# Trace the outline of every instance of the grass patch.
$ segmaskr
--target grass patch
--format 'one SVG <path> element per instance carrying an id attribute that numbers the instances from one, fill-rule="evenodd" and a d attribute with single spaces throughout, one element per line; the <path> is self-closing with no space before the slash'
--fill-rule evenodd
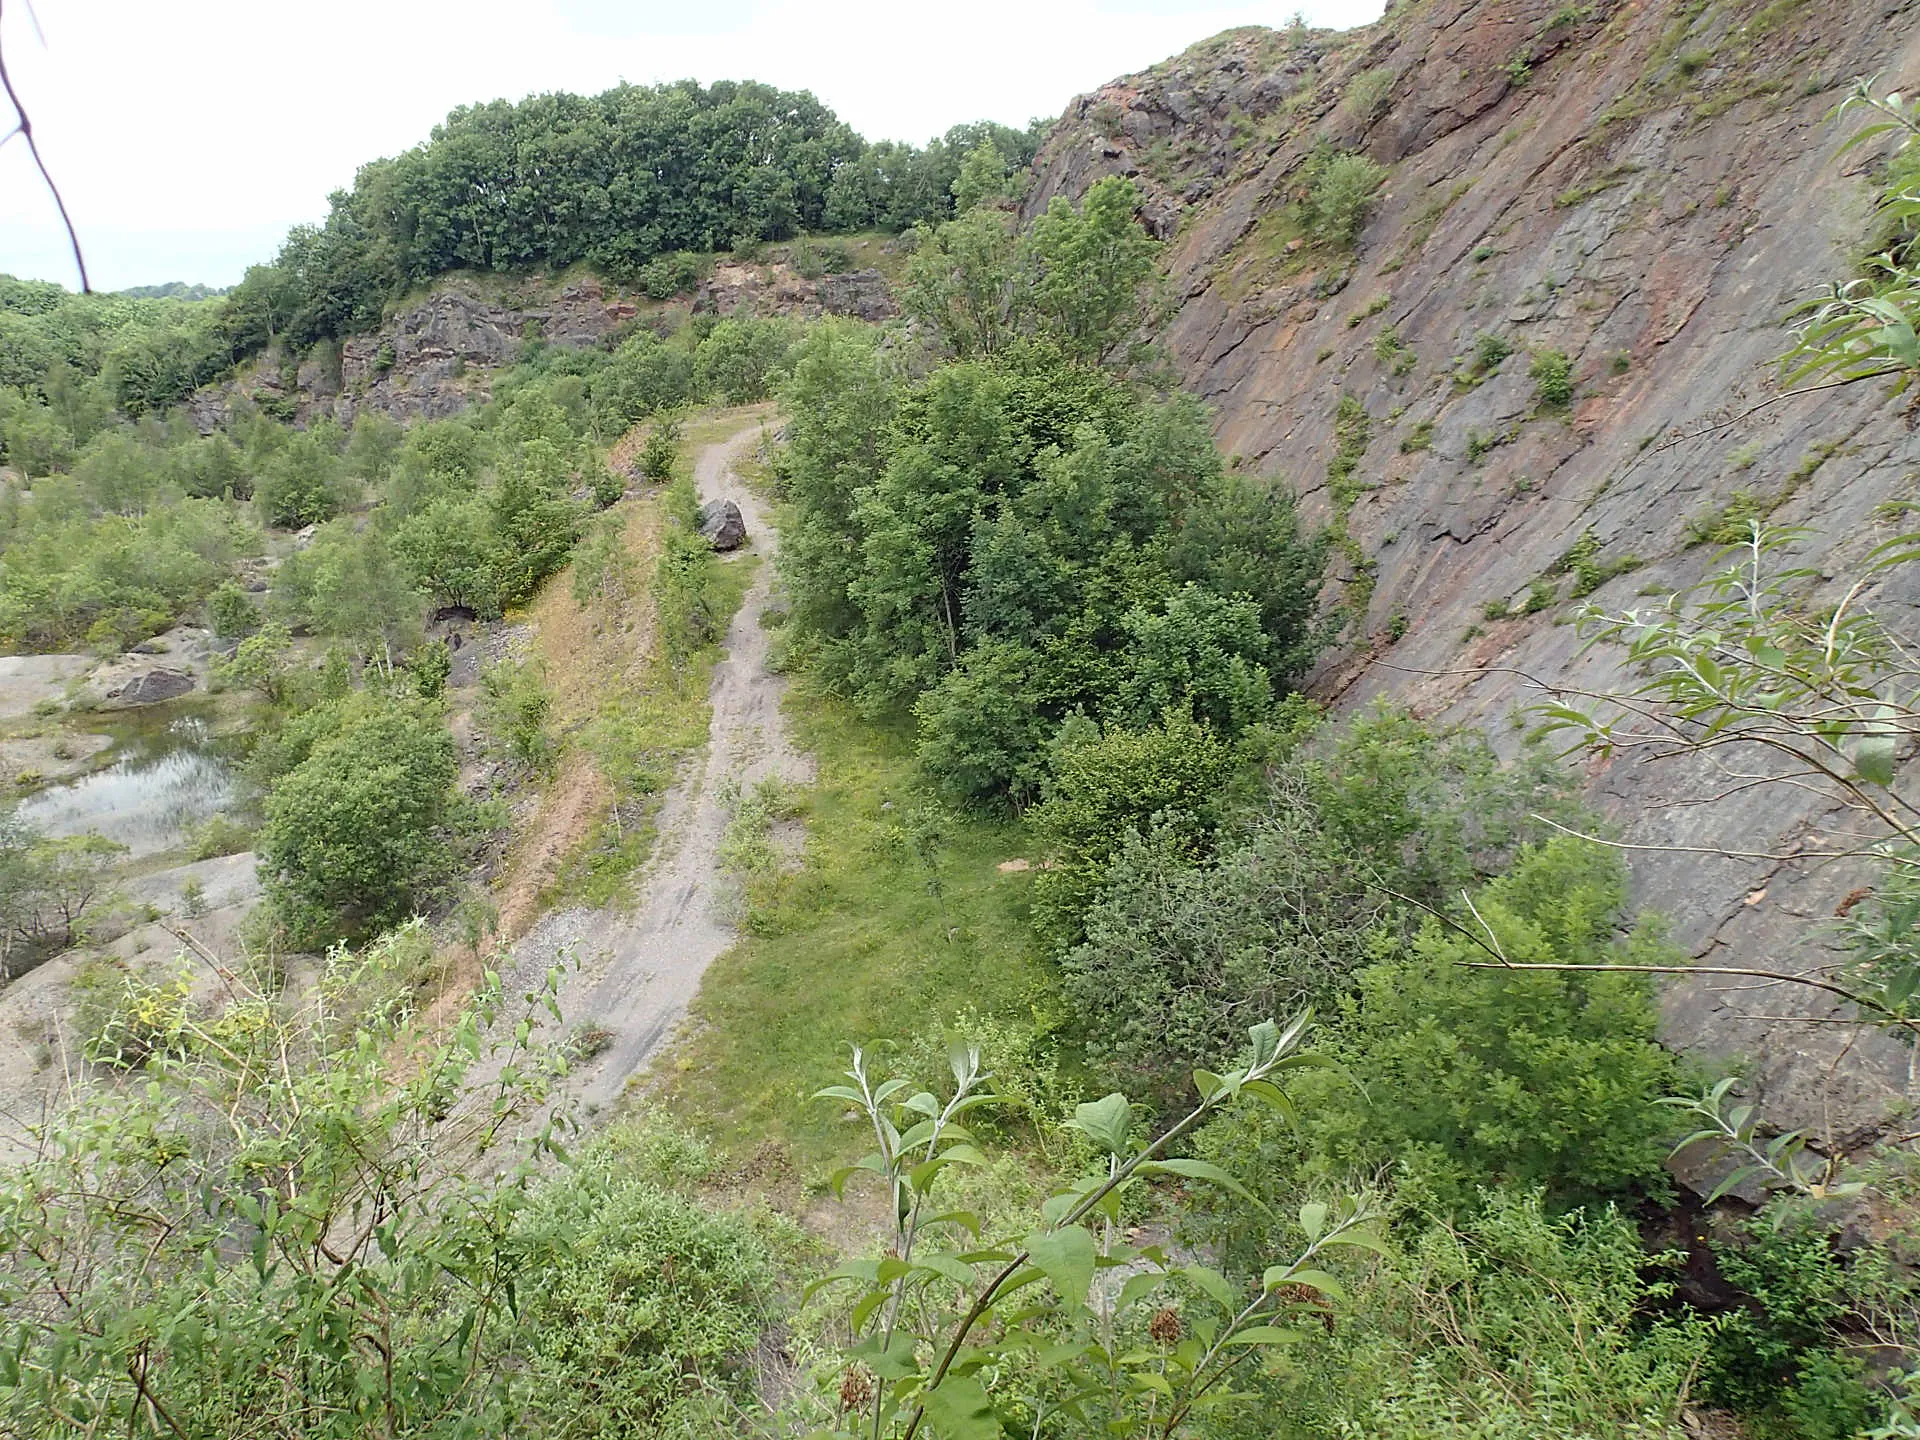
<path id="1" fill-rule="evenodd" d="M 906 726 L 877 727 L 801 680 L 786 706 L 796 739 L 817 756 L 818 782 L 801 796 L 781 798 L 806 821 L 806 844 L 799 866 L 756 878 L 747 895 L 746 936 L 710 968 L 692 1010 L 696 1028 L 676 1054 L 669 1080 L 674 1109 L 708 1130 L 721 1147 L 745 1153 L 773 1137 L 806 1163 L 825 1163 L 861 1142 L 832 1107 L 807 1098 L 840 1076 L 849 1042 L 907 1041 L 967 1009 L 1025 1018 L 1049 1004 L 1053 983 L 1028 934 L 1028 879 L 996 869 L 999 862 L 1022 854 L 1023 833 L 1016 825 L 922 809 L 924 789 Z"/>

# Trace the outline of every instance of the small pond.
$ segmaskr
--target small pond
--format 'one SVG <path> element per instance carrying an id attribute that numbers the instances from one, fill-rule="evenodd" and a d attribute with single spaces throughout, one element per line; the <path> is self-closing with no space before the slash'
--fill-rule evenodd
<path id="1" fill-rule="evenodd" d="M 234 803 L 240 786 L 232 764 L 230 744 L 216 737 L 204 719 L 175 711 L 116 723 L 111 730 L 116 741 L 109 765 L 72 781 L 47 787 L 21 802 L 14 814 L 21 823 L 57 838 L 95 831 L 126 846 L 135 858 L 185 845 L 191 829 Z"/>

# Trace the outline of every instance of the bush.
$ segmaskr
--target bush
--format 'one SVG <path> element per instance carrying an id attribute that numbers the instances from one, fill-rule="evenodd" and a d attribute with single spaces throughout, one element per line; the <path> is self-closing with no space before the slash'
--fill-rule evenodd
<path id="1" fill-rule="evenodd" d="M 1049 863 L 1035 881 L 1035 924 L 1047 936 L 1069 943 L 1079 938 L 1082 911 L 1102 886 L 1110 863 L 1132 837 L 1152 832 L 1159 850 L 1192 857 L 1203 850 L 1218 820 L 1234 756 L 1211 729 L 1184 712 L 1172 710 L 1155 726 L 1137 731 L 1110 724 L 1104 731 L 1087 721 L 1065 724 L 1053 749 L 1043 802 L 1029 812 L 1028 822 Z"/>
<path id="2" fill-rule="evenodd" d="M 450 870 L 453 858 L 450 830 L 457 813 L 452 787 L 457 774 L 453 745 L 438 711 L 424 702 L 385 699 L 363 694 L 342 703 L 315 725 L 309 752 L 273 783 L 267 795 L 258 845 L 263 883 L 276 915 L 299 945 L 365 935 L 406 918 L 428 903 Z"/>
<path id="3" fill-rule="evenodd" d="M 1306 162 L 1304 177 L 1306 196 L 1302 208 L 1306 227 L 1315 241 L 1328 249 L 1344 252 L 1354 250 L 1378 189 L 1385 178 L 1385 170 L 1364 154 L 1337 151 L 1323 145 Z"/>
<path id="4" fill-rule="evenodd" d="M 1302 1129 L 1292 1136 L 1257 1124 L 1252 1146 L 1269 1156 L 1261 1171 L 1286 1187 L 1312 1175 L 1339 1177 L 1392 1168 L 1407 1203 L 1449 1213 L 1470 1208 L 1480 1185 L 1539 1187 L 1559 1206 L 1660 1185 L 1669 1120 L 1653 1102 L 1677 1084 L 1676 1062 L 1656 1041 L 1657 1011 L 1646 975 L 1602 971 L 1504 971 L 1469 968 L 1490 958 L 1466 927 L 1486 925 L 1512 962 L 1586 965 L 1683 963 L 1645 921 L 1625 940 L 1615 936 L 1626 907 L 1625 871 L 1616 854 L 1592 843 L 1560 836 L 1522 854 L 1508 874 L 1482 888 L 1459 929 L 1430 920 L 1409 947 L 1384 954 L 1358 973 L 1356 993 L 1342 1002 L 1335 1051 L 1356 1083 L 1311 1078 L 1298 1089 Z M 1230 1151 L 1248 1142 L 1244 1137 L 1220 1141 Z"/>
<path id="5" fill-rule="evenodd" d="M 671 415 L 662 415 L 656 419 L 641 447 L 638 463 L 642 474 L 648 479 L 657 483 L 665 483 L 671 480 L 680 455 L 683 430 L 677 418 Z"/>
<path id="6" fill-rule="evenodd" d="M 1102 1081 L 1166 1102 L 1185 1092 L 1188 1055 L 1221 1052 L 1256 1017 L 1338 1002 L 1379 946 L 1405 944 L 1422 921 L 1419 905 L 1447 906 L 1460 890 L 1502 867 L 1518 845 L 1546 831 L 1532 815 L 1566 813 L 1564 779 L 1545 757 L 1529 752 L 1505 768 L 1478 733 L 1434 730 L 1401 712 L 1382 709 L 1313 735 L 1250 735 L 1242 747 L 1271 749 L 1263 787 L 1217 780 L 1188 801 L 1197 814 L 1125 835 L 1125 812 L 1117 813 L 1099 890 L 1084 915 L 1085 938 L 1060 959 L 1066 1010 Z M 1070 864 L 1036 880 L 1036 902 L 1078 878 Z M 1058 933 L 1062 925 L 1037 903 L 1036 913 Z M 1220 832 L 1217 854 L 1207 853 L 1210 829 Z"/>
<path id="7" fill-rule="evenodd" d="M 1511 343 L 1503 336 L 1495 332 L 1487 332 L 1480 335 L 1475 341 L 1473 362 L 1476 372 L 1483 376 L 1493 373 L 1514 352 Z"/>
<path id="8" fill-rule="evenodd" d="M 704 277 L 704 267 L 699 256 L 687 251 L 678 251 L 656 256 L 641 266 L 637 273 L 637 284 L 652 299 L 662 300 L 693 291 Z"/>
<path id="9" fill-rule="evenodd" d="M 510 760 L 542 775 L 550 769 L 557 748 L 545 725 L 552 705 L 537 663 L 502 661 L 487 668 L 481 676 L 483 720 L 494 742 Z"/>
<path id="10" fill-rule="evenodd" d="M 215 634 L 224 639 L 238 639 L 250 634 L 259 626 L 260 620 L 258 609 L 246 591 L 234 581 L 230 580 L 218 586 L 208 598 L 208 619 Z"/>
<path id="11" fill-rule="evenodd" d="M 1570 405 L 1574 396 L 1572 360 L 1562 351 L 1542 351 L 1535 354 L 1529 372 L 1535 386 L 1536 401 L 1542 409 L 1555 410 L 1564 409 Z"/>
<path id="12" fill-rule="evenodd" d="M 1913 1310 L 1919 1296 L 1902 1260 L 1871 1244 L 1842 1256 L 1830 1235 L 1803 1217 L 1785 1224 L 1752 1223 L 1743 1237 L 1715 1248 L 1721 1274 L 1744 1293 L 1746 1302 L 1726 1315 L 1701 1380 L 1705 1399 L 1755 1416 L 1799 1440 L 1848 1440 L 1870 1427 L 1882 1405 L 1866 1383 L 1862 1358 L 1842 1351 L 1864 1321 Z"/>
<path id="13" fill-rule="evenodd" d="M 635 1164 L 630 1145 L 604 1144 L 585 1154 L 572 1170 L 541 1186 L 516 1225 L 511 1242 L 517 1250 L 547 1257 L 538 1285 L 526 1286 L 507 1343 L 515 1362 L 516 1407 L 538 1433 L 559 1440 L 619 1435 L 716 1434 L 729 1429 L 738 1405 L 753 1396 L 753 1355 L 775 1294 L 772 1255 L 747 1222 L 700 1200 L 671 1195 L 650 1178 L 656 1166 Z"/>
<path id="14" fill-rule="evenodd" d="M 1320 1343 L 1298 1347 L 1290 1365 L 1262 1384 L 1252 1423 L 1222 1436 L 1285 1440 L 1337 1435 L 1383 1440 L 1529 1440 L 1549 1436 L 1601 1440 L 1665 1440 L 1691 1432 L 1684 1421 L 1714 1329 L 1709 1320 L 1672 1314 L 1674 1285 L 1646 1256 L 1632 1222 L 1608 1209 L 1554 1217 L 1536 1193 L 1489 1191 L 1478 1214 L 1461 1222 L 1424 1217 L 1403 1252 L 1356 1279 L 1351 1299 Z"/>
<path id="15" fill-rule="evenodd" d="M 719 321 L 695 349 L 693 363 L 695 387 L 699 393 L 729 405 L 745 404 L 768 398 L 783 382 L 795 337 L 793 327 L 785 321 L 735 315 Z"/>
<path id="16" fill-rule="evenodd" d="M 692 398 L 695 388 L 694 360 L 682 343 L 666 343 L 644 329 L 625 341 L 590 379 L 589 392 L 597 422 L 603 434 L 613 439 L 650 414 L 682 404 Z"/>

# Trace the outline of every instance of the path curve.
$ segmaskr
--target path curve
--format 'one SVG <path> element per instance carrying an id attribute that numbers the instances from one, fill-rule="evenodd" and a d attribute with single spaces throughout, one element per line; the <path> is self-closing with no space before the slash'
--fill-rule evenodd
<path id="1" fill-rule="evenodd" d="M 663 801 L 657 819 L 658 838 L 633 912 L 618 916 L 592 911 L 598 923 L 580 938 L 600 955 L 600 965 L 591 956 L 563 989 L 560 1008 L 570 1024 L 597 1024 L 613 1034 L 612 1043 L 593 1061 L 580 1068 L 580 1098 L 590 1106 L 609 1106 L 663 1044 L 686 1012 L 710 963 L 733 944 L 736 934 L 717 909 L 721 845 L 730 816 L 720 796 L 730 780 L 746 791 L 767 778 L 802 783 L 812 780 L 811 758 L 791 746 L 781 709 L 786 682 L 768 667 L 770 636 L 760 620 L 772 597 L 778 538 L 759 499 L 738 476 L 734 465 L 760 437 L 759 427 L 750 423 L 741 432 L 705 448 L 695 460 L 695 485 L 701 500 L 728 499 L 739 505 L 760 568 L 730 624 L 710 684 L 711 721 L 705 754 L 690 763 Z"/>

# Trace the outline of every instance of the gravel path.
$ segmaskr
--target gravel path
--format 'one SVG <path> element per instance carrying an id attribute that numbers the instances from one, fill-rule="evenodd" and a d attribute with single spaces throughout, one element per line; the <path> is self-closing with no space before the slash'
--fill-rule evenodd
<path id="1" fill-rule="evenodd" d="M 729 628 L 712 678 L 710 731 L 705 754 L 687 768 L 657 812 L 658 838 L 636 907 L 628 914 L 572 909 L 546 917 L 516 948 L 516 976 L 537 977 L 560 951 L 571 949 L 581 962 L 563 987 L 559 1005 L 569 1025 L 598 1024 L 614 1037 L 597 1059 L 575 1068 L 579 1097 L 589 1107 L 608 1107 L 665 1042 L 686 1011 L 709 964 L 733 944 L 736 935 L 718 909 L 721 843 L 730 817 L 719 797 L 728 780 L 744 791 L 771 777 L 801 783 L 811 780 L 811 759 L 792 748 L 780 709 L 786 682 L 768 668 L 769 635 L 759 620 L 771 597 L 777 538 L 757 498 L 734 471 L 733 462 L 758 439 L 758 426 L 706 447 L 696 459 L 695 478 L 700 499 L 730 498 L 739 506 L 761 565 Z"/>

